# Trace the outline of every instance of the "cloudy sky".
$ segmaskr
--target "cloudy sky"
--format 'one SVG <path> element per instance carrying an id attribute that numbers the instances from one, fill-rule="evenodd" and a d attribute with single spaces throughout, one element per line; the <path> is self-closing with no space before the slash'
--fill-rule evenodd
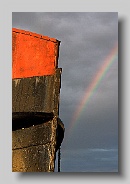
<path id="1" fill-rule="evenodd" d="M 65 136 L 61 148 L 61 172 L 112 172 L 118 170 L 118 61 L 117 52 L 113 52 L 118 39 L 118 14 L 110 12 L 94 13 L 87 13 L 71 12 L 67 13 L 63 12 L 54 13 L 50 12 L 42 13 L 44 12 L 12 12 L 12 27 L 27 30 L 51 37 L 55 38 L 61 41 L 60 47 L 59 64 L 59 68 L 62 68 L 62 83 L 60 95 L 60 117 L 64 124 L 65 128 Z M 90 91 L 90 95 L 89 100 L 85 99 L 87 93 L 94 80 L 96 83 Z M 75 115 L 79 107 L 81 102 L 83 102 L 82 108 L 80 109 L 76 119 L 74 120 Z M 101 73 L 101 80 L 96 80 L 97 73 Z M 107 59 L 108 61 L 109 67 L 103 65 Z M 104 66 L 103 70 L 100 68 Z"/>

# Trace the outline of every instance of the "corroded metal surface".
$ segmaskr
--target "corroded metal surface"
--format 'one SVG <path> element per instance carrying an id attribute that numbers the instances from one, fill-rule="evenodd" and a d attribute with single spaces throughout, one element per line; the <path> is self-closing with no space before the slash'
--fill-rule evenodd
<path id="1" fill-rule="evenodd" d="M 51 138 L 52 130 L 51 128 L 52 122 L 50 121 L 39 125 L 33 126 L 26 128 L 19 129 L 15 131 L 12 132 L 12 147 L 13 151 L 15 149 L 19 149 L 24 147 L 28 147 L 37 145 L 46 144 L 50 142 L 51 142 Z"/>
<path id="2" fill-rule="evenodd" d="M 50 159 L 50 155 L 49 151 L 51 146 L 50 144 L 45 144 L 47 145 L 39 145 L 31 147 L 29 147 L 21 149 L 13 150 L 13 172 L 49 172 L 54 171 L 54 168 L 51 168 L 50 170 L 50 162 L 49 164 Z"/>
<path id="3" fill-rule="evenodd" d="M 58 123 L 59 105 L 59 98 L 61 83 L 61 69 L 57 69 L 55 74 L 50 76 L 44 76 L 27 78 L 19 79 L 13 79 L 13 86 L 12 97 L 13 107 L 12 105 L 13 111 L 13 117 L 12 126 L 14 130 L 12 134 L 13 158 L 13 171 L 26 172 L 54 172 L 56 151 L 60 145 L 63 139 L 64 132 L 60 128 Z M 23 128 L 25 129 L 18 129 Z"/>
<path id="4" fill-rule="evenodd" d="M 64 137 L 64 132 L 65 130 L 64 125 L 60 118 L 58 118 L 58 120 L 56 132 L 56 152 L 60 147 Z"/>
<path id="5" fill-rule="evenodd" d="M 59 121 L 58 119 L 58 124 L 56 127 L 56 119 L 53 119 L 53 120 L 42 124 L 23 129 L 20 129 L 12 132 L 12 146 L 13 152 L 12 156 L 13 162 L 13 172 L 17 171 L 22 172 L 54 172 L 55 162 L 56 151 L 59 147 L 60 146 L 64 136 L 64 128 L 63 124 L 60 119 Z"/>
<path id="6" fill-rule="evenodd" d="M 13 58 L 12 65 L 12 131 L 12 170 L 15 172 L 54 172 L 56 152 L 58 148 L 59 148 L 64 137 L 64 128 L 63 124 L 59 118 L 59 97 L 61 85 L 61 70 L 58 66 L 59 46 L 60 42 L 56 39 L 30 32 L 13 28 L 12 41 L 12 54 Z"/>
<path id="7" fill-rule="evenodd" d="M 49 172 L 54 171 L 55 153 L 55 145 L 56 143 L 55 138 L 56 124 L 55 119 L 51 121 L 47 122 L 40 125 L 32 126 L 28 128 L 22 129 L 17 130 L 12 132 L 12 146 L 13 152 L 12 156 L 13 164 L 12 168 L 13 172 L 17 171 L 22 172 Z"/>
<path id="8" fill-rule="evenodd" d="M 44 112 L 48 113 L 52 112 L 55 114 L 53 115 L 58 114 L 59 95 L 60 91 L 61 81 L 60 77 L 61 73 L 61 69 L 57 69 L 55 74 L 50 76 L 44 76 L 27 78 L 17 79 L 13 79 L 12 84 L 12 112 Z"/>
<path id="9" fill-rule="evenodd" d="M 53 75 L 58 65 L 58 61 L 59 47 L 60 41 L 56 40 L 56 39 L 34 33 L 27 31 L 21 30 L 14 28 L 13 27 L 12 34 L 12 53 L 13 59 L 12 64 L 12 78 L 23 78 L 37 76 L 49 75 Z"/>

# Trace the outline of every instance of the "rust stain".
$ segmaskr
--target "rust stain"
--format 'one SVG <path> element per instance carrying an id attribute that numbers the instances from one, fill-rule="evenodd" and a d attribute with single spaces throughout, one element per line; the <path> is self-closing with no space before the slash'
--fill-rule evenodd
<path id="1" fill-rule="evenodd" d="M 59 41 L 53 38 L 49 38 L 48 36 L 45 36 L 34 33 L 27 31 L 21 30 L 14 28 L 13 27 L 12 34 L 12 77 L 13 79 L 18 78 L 24 78 L 36 76 L 50 75 L 54 74 L 57 67 L 58 57 L 57 59 L 58 53 Z"/>

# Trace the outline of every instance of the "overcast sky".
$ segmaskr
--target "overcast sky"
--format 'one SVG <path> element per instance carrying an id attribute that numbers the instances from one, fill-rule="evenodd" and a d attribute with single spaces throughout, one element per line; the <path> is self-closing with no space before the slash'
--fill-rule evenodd
<path id="1" fill-rule="evenodd" d="M 64 124 L 65 128 L 65 136 L 61 148 L 61 171 L 66 172 L 78 172 L 117 171 L 118 163 L 117 164 L 118 156 L 117 148 L 118 150 L 118 59 L 116 56 L 109 69 L 105 74 L 91 97 L 82 114 L 74 124 L 70 132 L 69 128 L 74 114 L 85 94 L 87 88 L 91 83 L 107 56 L 108 56 L 118 40 L 118 14 L 109 12 L 110 13 L 76 13 L 72 12 L 68 13 L 61 12 L 57 13 L 23 12 L 13 12 L 12 17 L 12 27 L 27 30 L 51 37 L 61 40 L 59 58 L 59 68 L 62 68 L 62 83 L 60 95 L 60 117 Z"/>

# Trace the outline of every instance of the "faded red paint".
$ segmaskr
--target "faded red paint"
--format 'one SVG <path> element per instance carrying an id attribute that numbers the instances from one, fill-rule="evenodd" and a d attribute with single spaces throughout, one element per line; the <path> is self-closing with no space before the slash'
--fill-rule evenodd
<path id="1" fill-rule="evenodd" d="M 59 41 L 53 38 L 51 38 L 27 31 L 17 29 L 13 28 L 12 33 L 12 61 L 13 59 L 12 66 L 12 78 L 23 78 L 35 76 L 51 75 L 55 73 L 55 69 L 57 68 L 57 63 L 58 53 Z"/>

